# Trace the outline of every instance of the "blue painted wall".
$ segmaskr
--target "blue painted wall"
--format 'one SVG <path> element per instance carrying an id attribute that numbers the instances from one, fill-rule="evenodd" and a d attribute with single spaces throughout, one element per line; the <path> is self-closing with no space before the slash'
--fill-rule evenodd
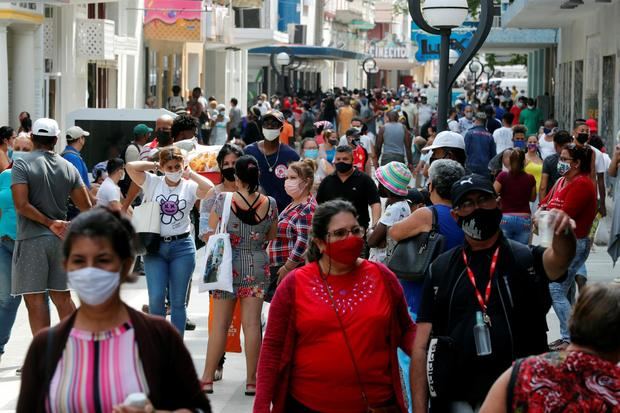
<path id="1" fill-rule="evenodd" d="M 288 28 L 288 24 L 300 24 L 300 20 L 301 0 L 278 0 L 278 30 L 282 32 L 287 32 Z"/>

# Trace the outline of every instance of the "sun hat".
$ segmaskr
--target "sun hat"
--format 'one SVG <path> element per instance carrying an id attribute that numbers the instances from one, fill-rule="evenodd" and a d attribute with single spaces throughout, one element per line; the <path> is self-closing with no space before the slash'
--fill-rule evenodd
<path id="1" fill-rule="evenodd" d="M 413 176 L 407 166 L 400 162 L 394 161 L 378 168 L 375 173 L 375 176 L 379 182 L 391 192 L 400 196 L 405 196 L 409 193 L 407 187 Z"/>
<path id="2" fill-rule="evenodd" d="M 425 147 L 421 150 L 424 153 L 435 149 L 448 147 L 451 148 L 465 149 L 465 144 L 464 139 L 462 135 L 458 133 L 450 131 L 445 131 L 438 133 L 433 142 L 432 145 Z"/>

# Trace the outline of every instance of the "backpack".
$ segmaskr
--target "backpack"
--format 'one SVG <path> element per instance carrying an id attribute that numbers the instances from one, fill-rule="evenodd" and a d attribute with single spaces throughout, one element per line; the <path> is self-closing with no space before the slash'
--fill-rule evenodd
<path id="1" fill-rule="evenodd" d="M 118 183 L 119 187 L 120 187 L 122 195 L 126 196 L 129 188 L 132 181 L 128 174 L 125 174 L 125 178 Z M 140 149 L 138 145 L 134 142 L 132 141 L 126 146 L 125 146 L 121 152 L 120 157 L 125 163 L 127 163 L 126 158 L 126 153 L 127 149 L 131 146 L 135 146 L 138 151 L 138 153 L 140 153 Z"/>

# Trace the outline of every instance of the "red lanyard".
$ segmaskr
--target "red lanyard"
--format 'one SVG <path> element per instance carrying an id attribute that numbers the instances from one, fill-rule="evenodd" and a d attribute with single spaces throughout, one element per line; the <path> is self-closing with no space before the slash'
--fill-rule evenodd
<path id="1" fill-rule="evenodd" d="M 485 295 L 484 300 L 476 285 L 474 274 L 470 268 L 468 264 L 467 258 L 464 249 L 462 253 L 463 257 L 465 263 L 468 276 L 474 288 L 476 295 L 477 299 L 484 314 L 486 315 L 487 311 L 487 306 L 489 302 L 492 286 L 492 282 L 493 278 L 496 268 L 499 252 L 499 245 L 493 255 L 491 262 L 489 273 L 489 280 L 485 291 Z"/>

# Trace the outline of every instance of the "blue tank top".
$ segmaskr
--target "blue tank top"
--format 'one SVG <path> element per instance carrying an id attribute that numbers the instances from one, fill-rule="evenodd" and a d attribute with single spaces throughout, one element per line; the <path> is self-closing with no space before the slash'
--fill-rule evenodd
<path id="1" fill-rule="evenodd" d="M 326 150 L 326 158 L 327 162 L 332 163 L 333 163 L 334 157 L 335 157 L 336 149 L 331 149 L 333 150 Z"/>
<path id="2" fill-rule="evenodd" d="M 437 211 L 440 233 L 445 237 L 444 251 L 447 251 L 456 246 L 462 245 L 464 241 L 464 233 L 450 213 L 451 207 L 444 205 L 434 205 L 429 208 L 433 208 Z"/>

